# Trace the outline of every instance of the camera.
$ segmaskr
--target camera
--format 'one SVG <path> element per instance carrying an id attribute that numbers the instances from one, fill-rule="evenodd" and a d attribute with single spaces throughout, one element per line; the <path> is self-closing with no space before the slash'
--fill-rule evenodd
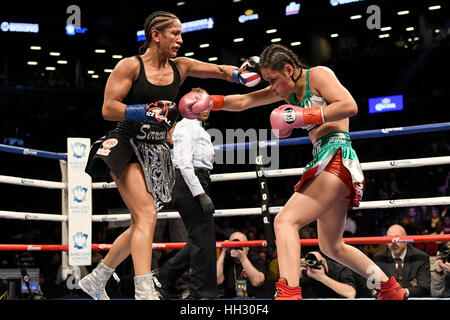
<path id="1" fill-rule="evenodd" d="M 312 253 L 308 253 L 305 257 L 305 262 L 308 267 L 316 269 L 320 269 L 320 266 L 323 265 L 323 262 L 317 259 L 316 255 L 315 255 Z"/>
<path id="2" fill-rule="evenodd" d="M 446 246 L 443 246 L 438 252 L 438 259 L 442 260 L 445 264 L 445 262 L 450 262 L 450 247 Z"/>
<path id="3" fill-rule="evenodd" d="M 235 247 L 231 248 L 231 247 L 227 249 L 229 249 L 226 253 L 227 256 L 230 257 L 231 257 L 230 254 L 230 250 L 243 250 L 243 247 Z M 241 241 L 238 239 L 233 239 L 235 240 L 230 240 L 233 241 Z"/>

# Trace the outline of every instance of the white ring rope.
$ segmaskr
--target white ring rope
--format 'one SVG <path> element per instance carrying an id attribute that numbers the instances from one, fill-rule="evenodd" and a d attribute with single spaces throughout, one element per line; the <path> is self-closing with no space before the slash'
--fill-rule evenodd
<path id="1" fill-rule="evenodd" d="M 394 200 L 387 200 L 369 201 L 361 202 L 359 207 L 353 209 L 356 210 L 408 207 L 419 206 L 431 206 L 446 205 L 450 204 L 450 197 L 434 197 L 432 198 L 398 199 Z M 55 214 L 6 211 L 0 211 L 0 218 L 26 220 L 59 221 L 67 221 L 67 216 Z M 253 208 L 223 209 L 216 209 L 215 212 L 214 217 L 218 218 L 223 217 L 257 215 L 261 215 L 261 208 L 257 207 Z M 105 215 L 92 215 L 92 222 L 98 222 L 123 221 L 130 221 L 130 214 L 107 214 Z M 158 212 L 158 219 L 169 219 L 180 218 L 179 212 L 174 211 Z M 268 211 L 272 214 L 278 213 L 283 207 L 280 206 L 276 207 L 270 207 Z"/>
<path id="2" fill-rule="evenodd" d="M 0 183 L 12 184 L 17 185 L 22 185 L 32 187 L 37 187 L 51 189 L 66 189 L 67 187 L 66 183 L 60 182 L 50 181 L 44 180 L 30 179 L 10 176 L 6 176 L 0 175 Z"/>
<path id="3" fill-rule="evenodd" d="M 398 168 L 407 168 L 427 166 L 450 164 L 450 156 L 442 156 L 440 157 L 420 158 L 412 159 L 392 160 L 362 163 L 361 164 L 363 171 L 378 170 L 384 170 Z M 20 185 L 53 189 L 63 189 L 68 188 L 66 184 L 61 182 L 49 181 L 7 176 L 0 175 L 0 183 Z M 250 172 L 242 172 L 218 174 L 211 175 L 211 182 L 256 179 L 256 172 L 252 171 Z M 303 168 L 295 168 L 271 170 L 263 170 L 263 174 L 267 177 L 278 177 L 295 176 L 303 174 L 304 170 L 304 166 Z M 116 188 L 115 182 L 97 182 L 92 184 L 93 189 L 109 189 Z"/>

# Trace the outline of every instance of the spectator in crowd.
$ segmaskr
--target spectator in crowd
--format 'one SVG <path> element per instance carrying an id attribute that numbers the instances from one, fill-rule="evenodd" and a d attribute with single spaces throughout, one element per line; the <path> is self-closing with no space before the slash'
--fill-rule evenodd
<path id="1" fill-rule="evenodd" d="M 422 297 L 429 296 L 430 290 L 430 266 L 429 255 L 425 252 L 403 242 L 388 243 L 388 247 L 374 255 L 374 262 L 385 272 L 388 277 L 394 276 L 404 289 L 406 289 L 409 297 Z M 399 225 L 392 225 L 387 231 L 387 236 L 398 237 L 406 236 L 406 232 L 404 228 Z"/>
<path id="2" fill-rule="evenodd" d="M 417 212 L 415 207 L 410 207 L 406 216 L 408 218 L 408 222 L 405 226 L 405 230 L 407 234 L 413 235 L 417 235 L 420 233 L 421 225 L 420 227 L 420 222 L 417 218 Z"/>
<path id="3" fill-rule="evenodd" d="M 450 242 L 448 242 L 442 246 L 439 251 L 434 262 L 434 267 L 431 273 L 431 295 L 434 297 L 450 297 Z"/>
<path id="4" fill-rule="evenodd" d="M 436 231 L 436 227 L 439 223 L 441 220 L 440 214 L 439 210 L 435 207 L 433 207 L 431 211 L 431 219 L 429 220 L 427 228 L 430 232 L 431 233 Z"/>
<path id="5" fill-rule="evenodd" d="M 302 294 L 303 298 L 355 298 L 357 292 L 356 290 L 357 286 L 355 277 L 352 270 L 323 255 L 318 251 L 310 251 L 305 257 L 300 260 L 301 268 L 303 275 L 300 280 L 300 284 L 302 289 Z"/>
<path id="6" fill-rule="evenodd" d="M 257 297 L 267 297 L 274 291 L 267 291 L 264 285 L 268 273 L 265 261 L 249 247 L 242 247 L 240 248 L 223 248 L 217 261 L 217 284 L 223 288 L 223 297 L 228 298 Z M 230 235 L 229 241 L 248 241 L 246 235 L 240 232 L 235 232 Z"/>
<path id="7" fill-rule="evenodd" d="M 443 218 L 443 229 L 444 233 L 448 234 L 449 232 L 450 234 L 450 215 L 448 215 Z"/>

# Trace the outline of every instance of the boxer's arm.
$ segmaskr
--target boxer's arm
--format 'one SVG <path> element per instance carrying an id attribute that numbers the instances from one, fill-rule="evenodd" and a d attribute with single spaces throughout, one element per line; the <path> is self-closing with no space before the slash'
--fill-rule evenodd
<path id="1" fill-rule="evenodd" d="M 268 86 L 266 88 L 245 94 L 232 95 L 228 95 L 224 97 L 224 107 L 220 110 L 229 111 L 235 111 L 233 112 L 241 111 L 259 106 L 262 106 L 277 102 L 282 100 L 282 98 L 275 94 Z"/>
<path id="2" fill-rule="evenodd" d="M 358 108 L 356 103 L 349 91 L 341 84 L 332 70 L 326 67 L 318 67 L 312 68 L 309 77 L 312 92 L 322 97 L 327 101 L 327 105 L 324 109 L 324 118 L 326 122 L 341 120 L 356 115 L 358 111 Z"/>
<path id="3" fill-rule="evenodd" d="M 105 87 L 104 96 L 104 100 L 102 108 L 102 115 L 105 120 L 114 121 L 122 121 L 126 119 L 125 114 L 126 106 L 122 101 L 127 95 L 133 83 L 138 71 L 139 63 L 136 59 L 130 58 L 125 58 L 117 63 L 117 64 L 109 76 Z"/>
<path id="4" fill-rule="evenodd" d="M 233 82 L 233 71 L 238 67 L 227 65 L 221 65 L 203 62 L 195 59 L 183 57 L 178 57 L 173 60 L 179 69 L 182 80 L 182 83 L 186 77 L 190 76 L 198 78 L 210 78 L 226 80 L 226 81 Z"/>

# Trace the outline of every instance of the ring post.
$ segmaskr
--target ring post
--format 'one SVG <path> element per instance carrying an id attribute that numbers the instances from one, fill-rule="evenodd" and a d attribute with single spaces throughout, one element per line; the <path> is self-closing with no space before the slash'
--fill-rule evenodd
<path id="1" fill-rule="evenodd" d="M 62 182 L 67 186 L 61 190 L 62 200 L 62 215 L 68 217 L 68 190 L 67 185 L 68 181 L 67 172 L 67 160 L 60 160 L 60 166 L 62 177 Z M 62 251 L 61 263 L 62 273 L 62 280 L 65 281 L 68 275 L 68 256 L 67 251 Z M 62 242 L 63 246 L 68 244 L 68 221 L 61 221 L 61 237 Z"/>
<path id="2" fill-rule="evenodd" d="M 68 181 L 67 185 L 68 199 L 68 254 L 70 266 L 91 265 L 92 224 L 92 182 L 91 178 L 85 171 L 89 153 L 90 145 L 90 138 L 68 138 L 67 143 L 67 173 Z"/>
<path id="3" fill-rule="evenodd" d="M 268 184 L 267 179 L 263 172 L 263 166 L 265 162 L 262 155 L 259 154 L 256 158 L 255 161 L 256 166 L 255 166 L 258 185 L 261 197 L 261 211 L 263 219 L 263 225 L 265 230 L 267 242 L 267 246 L 271 249 L 275 249 L 275 236 L 272 222 L 269 211 L 269 197 Z"/>

